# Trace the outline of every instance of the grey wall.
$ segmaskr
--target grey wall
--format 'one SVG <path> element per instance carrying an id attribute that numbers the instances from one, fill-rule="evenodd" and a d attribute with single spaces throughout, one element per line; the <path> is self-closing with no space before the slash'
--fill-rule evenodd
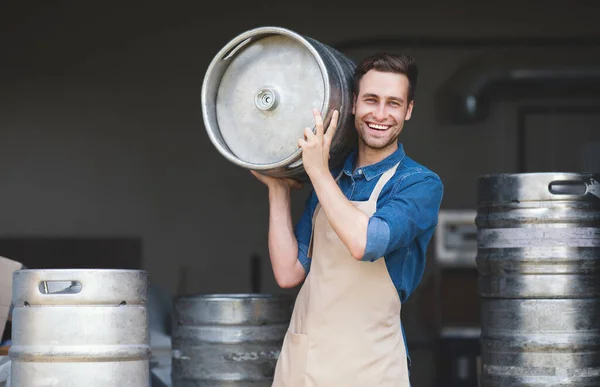
<path id="1" fill-rule="evenodd" d="M 543 1 L 531 2 L 396 2 L 356 6 L 335 0 L 326 2 L 305 1 L 285 3 L 215 2 L 213 12 L 195 2 L 89 2 L 16 3 L 0 5 L 0 183 L 0 235 L 87 236 L 142 236 L 145 264 L 152 281 L 175 293 L 185 272 L 187 292 L 249 292 L 249 257 L 255 252 L 263 258 L 262 291 L 282 293 L 273 280 L 267 253 L 267 190 L 245 170 L 231 164 L 217 153 L 205 134 L 201 118 L 199 95 L 203 75 L 212 57 L 228 41 L 246 29 L 266 25 L 280 25 L 333 46 L 359 39 L 364 42 L 345 46 L 344 53 L 356 60 L 376 49 L 413 52 L 422 67 L 415 112 L 402 137 L 407 153 L 440 174 L 446 187 L 443 209 L 475 208 L 475 178 L 482 173 L 516 172 L 516 105 L 537 101 L 500 101 L 493 105 L 489 120 L 477 125 L 442 125 L 435 119 L 433 98 L 442 83 L 469 60 L 504 49 L 507 56 L 517 55 L 522 48 L 492 44 L 498 38 L 585 38 L 600 34 L 595 3 Z M 558 44 L 530 49 L 566 55 L 574 48 Z M 411 36 L 435 38 L 448 42 L 424 47 L 410 41 Z M 307 192 L 307 188 L 294 196 L 294 215 L 297 219 Z M 490 38 L 490 45 L 463 45 L 464 38 Z M 398 42 L 368 43 L 378 37 L 399 38 Z"/>

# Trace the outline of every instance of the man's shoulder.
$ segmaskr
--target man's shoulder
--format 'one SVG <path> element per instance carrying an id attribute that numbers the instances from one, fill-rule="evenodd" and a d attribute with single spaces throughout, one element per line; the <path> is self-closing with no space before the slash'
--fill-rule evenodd
<path id="1" fill-rule="evenodd" d="M 380 203 L 384 203 L 395 198 L 402 197 L 414 197 L 424 201 L 429 200 L 436 202 L 441 202 L 444 191 L 444 186 L 439 175 L 424 165 L 417 162 L 406 156 L 398 166 L 392 178 L 383 190 L 380 199 Z"/>
<path id="2" fill-rule="evenodd" d="M 423 180 L 432 180 L 442 185 L 441 179 L 438 174 L 433 171 L 429 168 L 422 164 L 416 161 L 408 156 L 405 156 L 402 161 L 399 165 L 394 175 L 394 180 L 399 183 L 408 179 L 412 182 Z"/>

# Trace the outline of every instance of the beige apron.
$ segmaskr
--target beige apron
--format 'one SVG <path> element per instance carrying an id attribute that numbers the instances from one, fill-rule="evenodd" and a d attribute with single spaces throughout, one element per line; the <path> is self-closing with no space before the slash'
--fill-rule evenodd
<path id="1" fill-rule="evenodd" d="M 390 278 L 384 258 L 371 262 L 356 261 L 351 255 L 330 225 L 323 211 L 317 206 L 313 220 L 312 260 L 310 272 L 298 294 L 289 328 L 286 334 L 276 368 L 272 387 L 410 387 L 406 354 L 400 322 L 401 305 L 397 291 Z M 368 201 L 352 203 L 359 209 L 370 216 L 376 211 L 376 203 L 382 189 L 395 172 L 397 165 L 381 175 Z"/>

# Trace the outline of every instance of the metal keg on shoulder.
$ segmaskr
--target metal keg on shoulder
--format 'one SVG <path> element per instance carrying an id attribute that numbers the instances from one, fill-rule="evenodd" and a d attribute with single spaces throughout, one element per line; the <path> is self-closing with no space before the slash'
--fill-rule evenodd
<path id="1" fill-rule="evenodd" d="M 600 386 L 600 174 L 580 173 L 526 173 L 481 176 L 478 180 L 478 204 L 476 222 L 478 230 L 478 247 L 477 260 L 482 322 L 481 348 L 482 352 L 481 387 L 509 386 L 514 387 Z"/>
<path id="2" fill-rule="evenodd" d="M 276 364 L 291 316 L 294 300 L 290 297 L 283 295 L 253 294 L 207 294 L 181 297 L 175 299 L 172 329 L 172 370 L 171 374 L 173 387 L 271 387 Z"/>
<path id="3" fill-rule="evenodd" d="M 323 116 L 326 129 L 335 108 L 340 112 L 337 131 L 332 141 L 330 152 L 330 167 L 338 167 L 356 144 L 357 138 L 352 115 L 352 86 L 355 64 L 340 52 L 322 43 L 281 27 L 260 27 L 242 33 L 226 44 L 211 61 L 204 78 L 201 95 L 203 119 L 209 137 L 216 149 L 228 160 L 239 166 L 277 177 L 292 177 L 302 180 L 306 177 L 297 140 L 304 137 L 304 128 L 315 126 L 312 108 L 318 108 Z"/>
<path id="4" fill-rule="evenodd" d="M 9 350 L 11 361 L 12 387 L 62 387 L 75 386 L 98 387 L 149 387 L 149 361 L 150 351 L 146 303 L 148 281 L 147 272 L 137 270 L 85 269 L 21 270 L 13 272 L 13 293 L 12 344 Z"/>

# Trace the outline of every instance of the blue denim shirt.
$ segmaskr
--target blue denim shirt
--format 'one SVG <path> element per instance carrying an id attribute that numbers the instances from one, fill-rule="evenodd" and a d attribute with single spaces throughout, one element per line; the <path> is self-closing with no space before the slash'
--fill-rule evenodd
<path id="1" fill-rule="evenodd" d="M 385 259 L 390 277 L 398 292 L 400 300 L 403 304 L 417 287 L 423 275 L 426 261 L 426 251 L 435 229 L 443 194 L 443 185 L 438 175 L 413 160 L 406 155 L 400 142 L 398 150 L 380 162 L 354 170 L 357 155 L 356 151 L 349 155 L 343 166 L 338 185 L 348 200 L 355 201 L 367 201 L 379 178 L 388 169 L 400 163 L 394 175 L 384 187 L 378 198 L 376 211 L 371 217 L 368 224 L 366 249 L 362 260 L 369 261 Z M 312 230 L 312 217 L 318 201 L 314 189 L 307 200 L 304 211 L 295 229 L 295 233 L 299 248 L 299 259 L 308 275 L 311 261 L 307 256 Z M 332 175 L 338 176 L 340 169 L 332 171 Z"/>

